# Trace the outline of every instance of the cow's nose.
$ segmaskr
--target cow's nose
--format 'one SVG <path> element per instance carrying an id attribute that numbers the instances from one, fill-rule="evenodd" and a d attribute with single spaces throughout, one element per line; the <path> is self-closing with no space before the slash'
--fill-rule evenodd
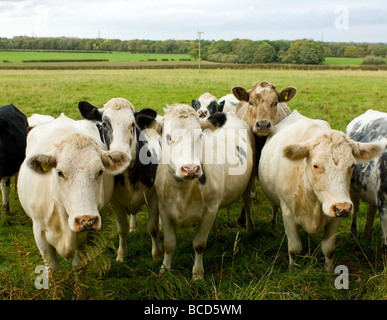
<path id="1" fill-rule="evenodd" d="M 185 165 L 180 168 L 180 170 L 181 176 L 184 178 L 195 178 L 199 177 L 201 168 L 200 167 L 199 165 Z"/>
<path id="2" fill-rule="evenodd" d="M 84 215 L 86 216 L 76 217 L 74 220 L 74 229 L 79 232 L 88 231 L 92 231 L 98 229 L 99 229 L 99 218 L 100 217 L 96 216 Z"/>
<path id="3" fill-rule="evenodd" d="M 256 126 L 258 130 L 262 130 L 263 131 L 268 130 L 270 129 L 272 125 L 270 121 L 264 120 L 262 121 L 258 121 L 256 122 Z"/>
<path id="4" fill-rule="evenodd" d="M 203 118 L 207 117 L 208 113 L 208 111 L 204 110 L 206 111 L 200 110 L 198 112 L 199 118 Z"/>
<path id="5" fill-rule="evenodd" d="M 351 215 L 353 210 L 353 206 L 352 203 L 344 202 L 342 203 L 337 203 L 331 206 L 331 207 L 330 211 L 332 216 L 339 217 L 347 217 Z"/>

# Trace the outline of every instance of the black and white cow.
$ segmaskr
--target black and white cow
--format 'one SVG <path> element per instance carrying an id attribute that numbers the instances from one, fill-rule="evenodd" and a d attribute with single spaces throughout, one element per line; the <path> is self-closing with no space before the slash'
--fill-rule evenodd
<path id="1" fill-rule="evenodd" d="M 217 101 L 216 97 L 209 93 L 204 93 L 196 100 L 192 99 L 191 104 L 192 106 L 199 116 L 199 118 L 207 118 L 212 115 L 218 113 L 223 112 L 224 104 L 225 104 L 225 100 L 224 100 L 220 102 Z"/>
<path id="2" fill-rule="evenodd" d="M 28 124 L 26 116 L 12 104 L 0 107 L 0 174 L 2 194 L 3 203 L 2 208 L 2 213 L 9 214 L 10 210 L 9 207 L 10 177 L 16 174 L 19 170 L 20 166 L 24 160 L 25 156 L 26 141 Z"/>
<path id="3" fill-rule="evenodd" d="M 359 142 L 382 142 L 383 152 L 381 156 L 366 164 L 356 164 L 354 170 L 351 185 L 351 194 L 354 205 L 354 213 L 352 217 L 352 221 L 351 230 L 354 234 L 358 234 L 357 217 L 359 208 L 359 204 L 361 200 L 367 203 L 367 215 L 364 236 L 369 239 L 372 237 L 373 224 L 376 212 L 379 211 L 381 225 L 383 233 L 383 243 L 387 248 L 387 143 L 387 113 L 371 110 L 369 110 L 350 122 L 346 129 L 346 134 L 352 139 Z"/>
<path id="4" fill-rule="evenodd" d="M 157 240 L 158 228 L 158 202 L 154 184 L 158 162 L 159 137 L 156 132 L 153 138 L 145 134 L 145 131 L 140 134 L 141 129 L 154 121 L 157 115 L 156 111 L 149 109 L 144 109 L 140 111 L 136 111 L 132 104 L 127 100 L 122 98 L 113 98 L 106 103 L 103 108 L 99 109 L 84 101 L 79 102 L 78 107 L 83 117 L 88 120 L 100 122 L 100 130 L 101 138 L 109 150 L 116 151 L 124 151 L 129 155 L 130 165 L 122 174 L 115 177 L 115 187 L 113 196 L 111 201 L 116 215 L 120 242 L 117 257 L 117 261 L 123 261 L 127 253 L 127 247 L 126 238 L 129 231 L 129 225 L 127 217 L 127 210 L 131 213 L 130 230 L 134 230 L 136 223 L 136 214 L 144 204 L 148 204 L 149 216 L 147 228 L 152 240 L 152 254 L 154 258 L 162 254 Z"/>

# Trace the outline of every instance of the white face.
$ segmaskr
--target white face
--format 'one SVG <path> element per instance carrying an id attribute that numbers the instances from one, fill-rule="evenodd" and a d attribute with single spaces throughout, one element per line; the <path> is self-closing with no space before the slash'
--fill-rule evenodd
<path id="1" fill-rule="evenodd" d="M 313 188 L 316 195 L 322 204 L 323 213 L 332 217 L 344 217 L 353 213 L 353 205 L 350 196 L 350 184 L 354 165 L 356 162 L 349 145 L 342 144 L 340 147 L 333 148 L 329 145 L 321 144 L 310 151 L 309 155 L 306 159 L 306 173 L 309 181 Z"/>
<path id="2" fill-rule="evenodd" d="M 103 112 L 102 121 L 102 130 L 105 143 L 109 150 L 114 150 L 126 152 L 128 154 L 130 161 L 134 161 L 136 154 L 136 128 L 134 115 L 132 110 L 128 108 L 117 110 L 111 109 L 107 109 Z"/>
<path id="3" fill-rule="evenodd" d="M 168 118 L 164 121 L 162 135 L 162 163 L 168 165 L 170 173 L 177 179 L 191 179 L 198 178 L 203 174 L 201 166 L 202 162 L 202 131 L 198 120 L 194 117 L 190 118 Z"/>
<path id="4" fill-rule="evenodd" d="M 75 149 L 66 145 L 56 158 L 57 164 L 53 171 L 56 179 L 60 200 L 68 215 L 68 220 L 70 229 L 76 232 L 95 229 L 99 229 L 101 225 L 101 218 L 99 214 L 99 210 L 102 206 L 103 200 L 101 196 L 103 188 L 103 177 L 105 169 L 101 159 L 101 155 L 95 148 L 79 149 Z"/>

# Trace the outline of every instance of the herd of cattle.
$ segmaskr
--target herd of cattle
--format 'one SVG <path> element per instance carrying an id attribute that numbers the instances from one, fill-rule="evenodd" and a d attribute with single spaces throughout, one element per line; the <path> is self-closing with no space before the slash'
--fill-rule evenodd
<path id="1" fill-rule="evenodd" d="M 192 273 L 195 280 L 204 278 L 203 253 L 219 209 L 225 208 L 242 198 L 242 209 L 237 221 L 244 222 L 248 231 L 254 228 L 251 212 L 251 200 L 256 178 L 272 206 L 272 223 L 275 223 L 280 207 L 288 240 L 289 266 L 293 266 L 302 246 L 298 231 L 299 227 L 311 235 L 324 231 L 321 249 L 325 257 L 327 270 L 333 273 L 334 267 L 332 259 L 336 235 L 342 218 L 352 216 L 351 232 L 357 233 L 357 216 L 360 200 L 367 203 L 367 223 L 364 234 L 370 238 L 376 211 L 379 211 L 384 243 L 387 247 L 387 113 L 370 110 L 356 118 L 347 126 L 346 134 L 332 129 L 326 121 L 307 118 L 296 111 L 291 111 L 287 104 L 296 94 L 296 88 L 288 87 L 280 92 L 269 82 L 255 83 L 249 91 L 241 87 L 232 87 L 232 93 L 218 100 L 211 94 L 205 93 L 189 105 L 175 104 L 166 107 L 162 116 L 152 109 L 136 110 L 128 100 L 121 98 L 112 98 L 100 109 L 85 101 L 79 102 L 78 108 L 85 120 L 76 121 L 62 114 L 57 118 L 34 114 L 29 119 L 12 104 L 0 107 L 0 173 L 4 215 L 9 213 L 9 195 L 10 177 L 18 173 L 17 189 L 20 202 L 27 215 L 32 219 L 35 241 L 44 260 L 54 271 L 60 267 L 57 254 L 64 258 L 73 257 L 73 266 L 78 264 L 75 252 L 90 232 L 101 228 L 100 210 L 108 203 L 112 204 L 116 217 L 119 239 L 117 261 L 123 261 L 127 255 L 127 233 L 136 227 L 136 214 L 145 204 L 149 212 L 147 227 L 152 243 L 153 258 L 164 256 L 161 271 L 171 268 L 173 253 L 176 247 L 176 227 L 198 226 L 193 238 L 195 257 Z M 159 230 L 163 230 L 163 247 L 158 240 Z M 127 212 L 131 214 L 129 224 Z"/>

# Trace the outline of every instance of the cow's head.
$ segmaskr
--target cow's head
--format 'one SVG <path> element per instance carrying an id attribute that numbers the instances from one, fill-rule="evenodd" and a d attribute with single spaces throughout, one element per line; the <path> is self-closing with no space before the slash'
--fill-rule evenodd
<path id="1" fill-rule="evenodd" d="M 47 175 L 51 175 L 54 182 L 52 187 L 57 189 L 55 193 L 58 197 L 55 201 L 61 214 L 66 214 L 70 229 L 75 232 L 100 229 L 101 223 L 101 219 L 99 212 L 104 203 L 104 191 L 103 180 L 120 173 L 129 165 L 129 159 L 127 153 L 119 151 L 105 151 L 102 144 L 88 136 L 76 133 L 71 133 L 64 136 L 51 153 L 34 155 L 28 158 L 27 165 L 38 174 Z"/>
<path id="2" fill-rule="evenodd" d="M 203 148 L 203 135 L 202 130 L 209 129 L 213 130 L 224 125 L 226 121 L 226 115 L 223 113 L 218 113 L 211 116 L 206 119 L 200 119 L 198 115 L 189 105 L 179 104 L 175 104 L 167 107 L 161 126 L 161 152 L 162 164 L 168 166 L 168 172 L 178 181 L 190 180 L 202 177 L 203 173 L 203 156 L 202 152 Z"/>
<path id="3" fill-rule="evenodd" d="M 136 116 L 143 115 L 154 118 L 158 115 L 155 110 L 149 109 L 144 109 L 137 112 L 128 100 L 121 98 L 113 98 L 106 103 L 103 108 L 99 109 L 88 102 L 82 101 L 78 102 L 78 107 L 82 115 L 85 119 L 101 123 L 100 127 L 101 137 L 103 141 L 109 150 L 114 150 L 126 152 L 128 155 L 132 165 L 136 156 L 136 143 L 138 131 L 136 127 Z"/>
<path id="4" fill-rule="evenodd" d="M 275 87 L 268 82 L 261 82 L 259 83 L 255 83 L 252 88 L 248 91 L 241 87 L 233 87 L 232 92 L 239 101 L 236 111 L 238 117 L 245 121 L 252 129 L 255 134 L 261 136 L 266 136 L 273 132 L 273 126 L 285 118 L 291 112 L 286 103 L 292 100 L 296 93 L 296 89 L 293 87 L 284 88 L 281 92 L 277 91 Z"/>
<path id="5" fill-rule="evenodd" d="M 197 113 L 200 119 L 201 118 L 207 118 L 213 114 L 222 112 L 224 107 L 225 102 L 224 100 L 219 103 L 216 99 L 216 97 L 208 93 L 206 93 L 201 95 L 197 100 L 192 99 L 191 104 L 192 106 Z"/>
<path id="6" fill-rule="evenodd" d="M 322 204 L 322 209 L 325 214 L 331 217 L 344 217 L 353 213 L 353 204 L 350 197 L 350 186 L 352 174 L 355 163 L 365 163 L 380 155 L 382 149 L 379 144 L 365 143 L 360 143 L 349 139 L 341 132 L 334 130 L 328 130 L 328 132 L 321 134 L 302 143 L 285 146 L 283 150 L 284 156 L 293 161 L 297 161 L 301 160 L 305 161 L 305 173 L 308 184 L 312 187 L 315 194 L 318 199 Z"/>

